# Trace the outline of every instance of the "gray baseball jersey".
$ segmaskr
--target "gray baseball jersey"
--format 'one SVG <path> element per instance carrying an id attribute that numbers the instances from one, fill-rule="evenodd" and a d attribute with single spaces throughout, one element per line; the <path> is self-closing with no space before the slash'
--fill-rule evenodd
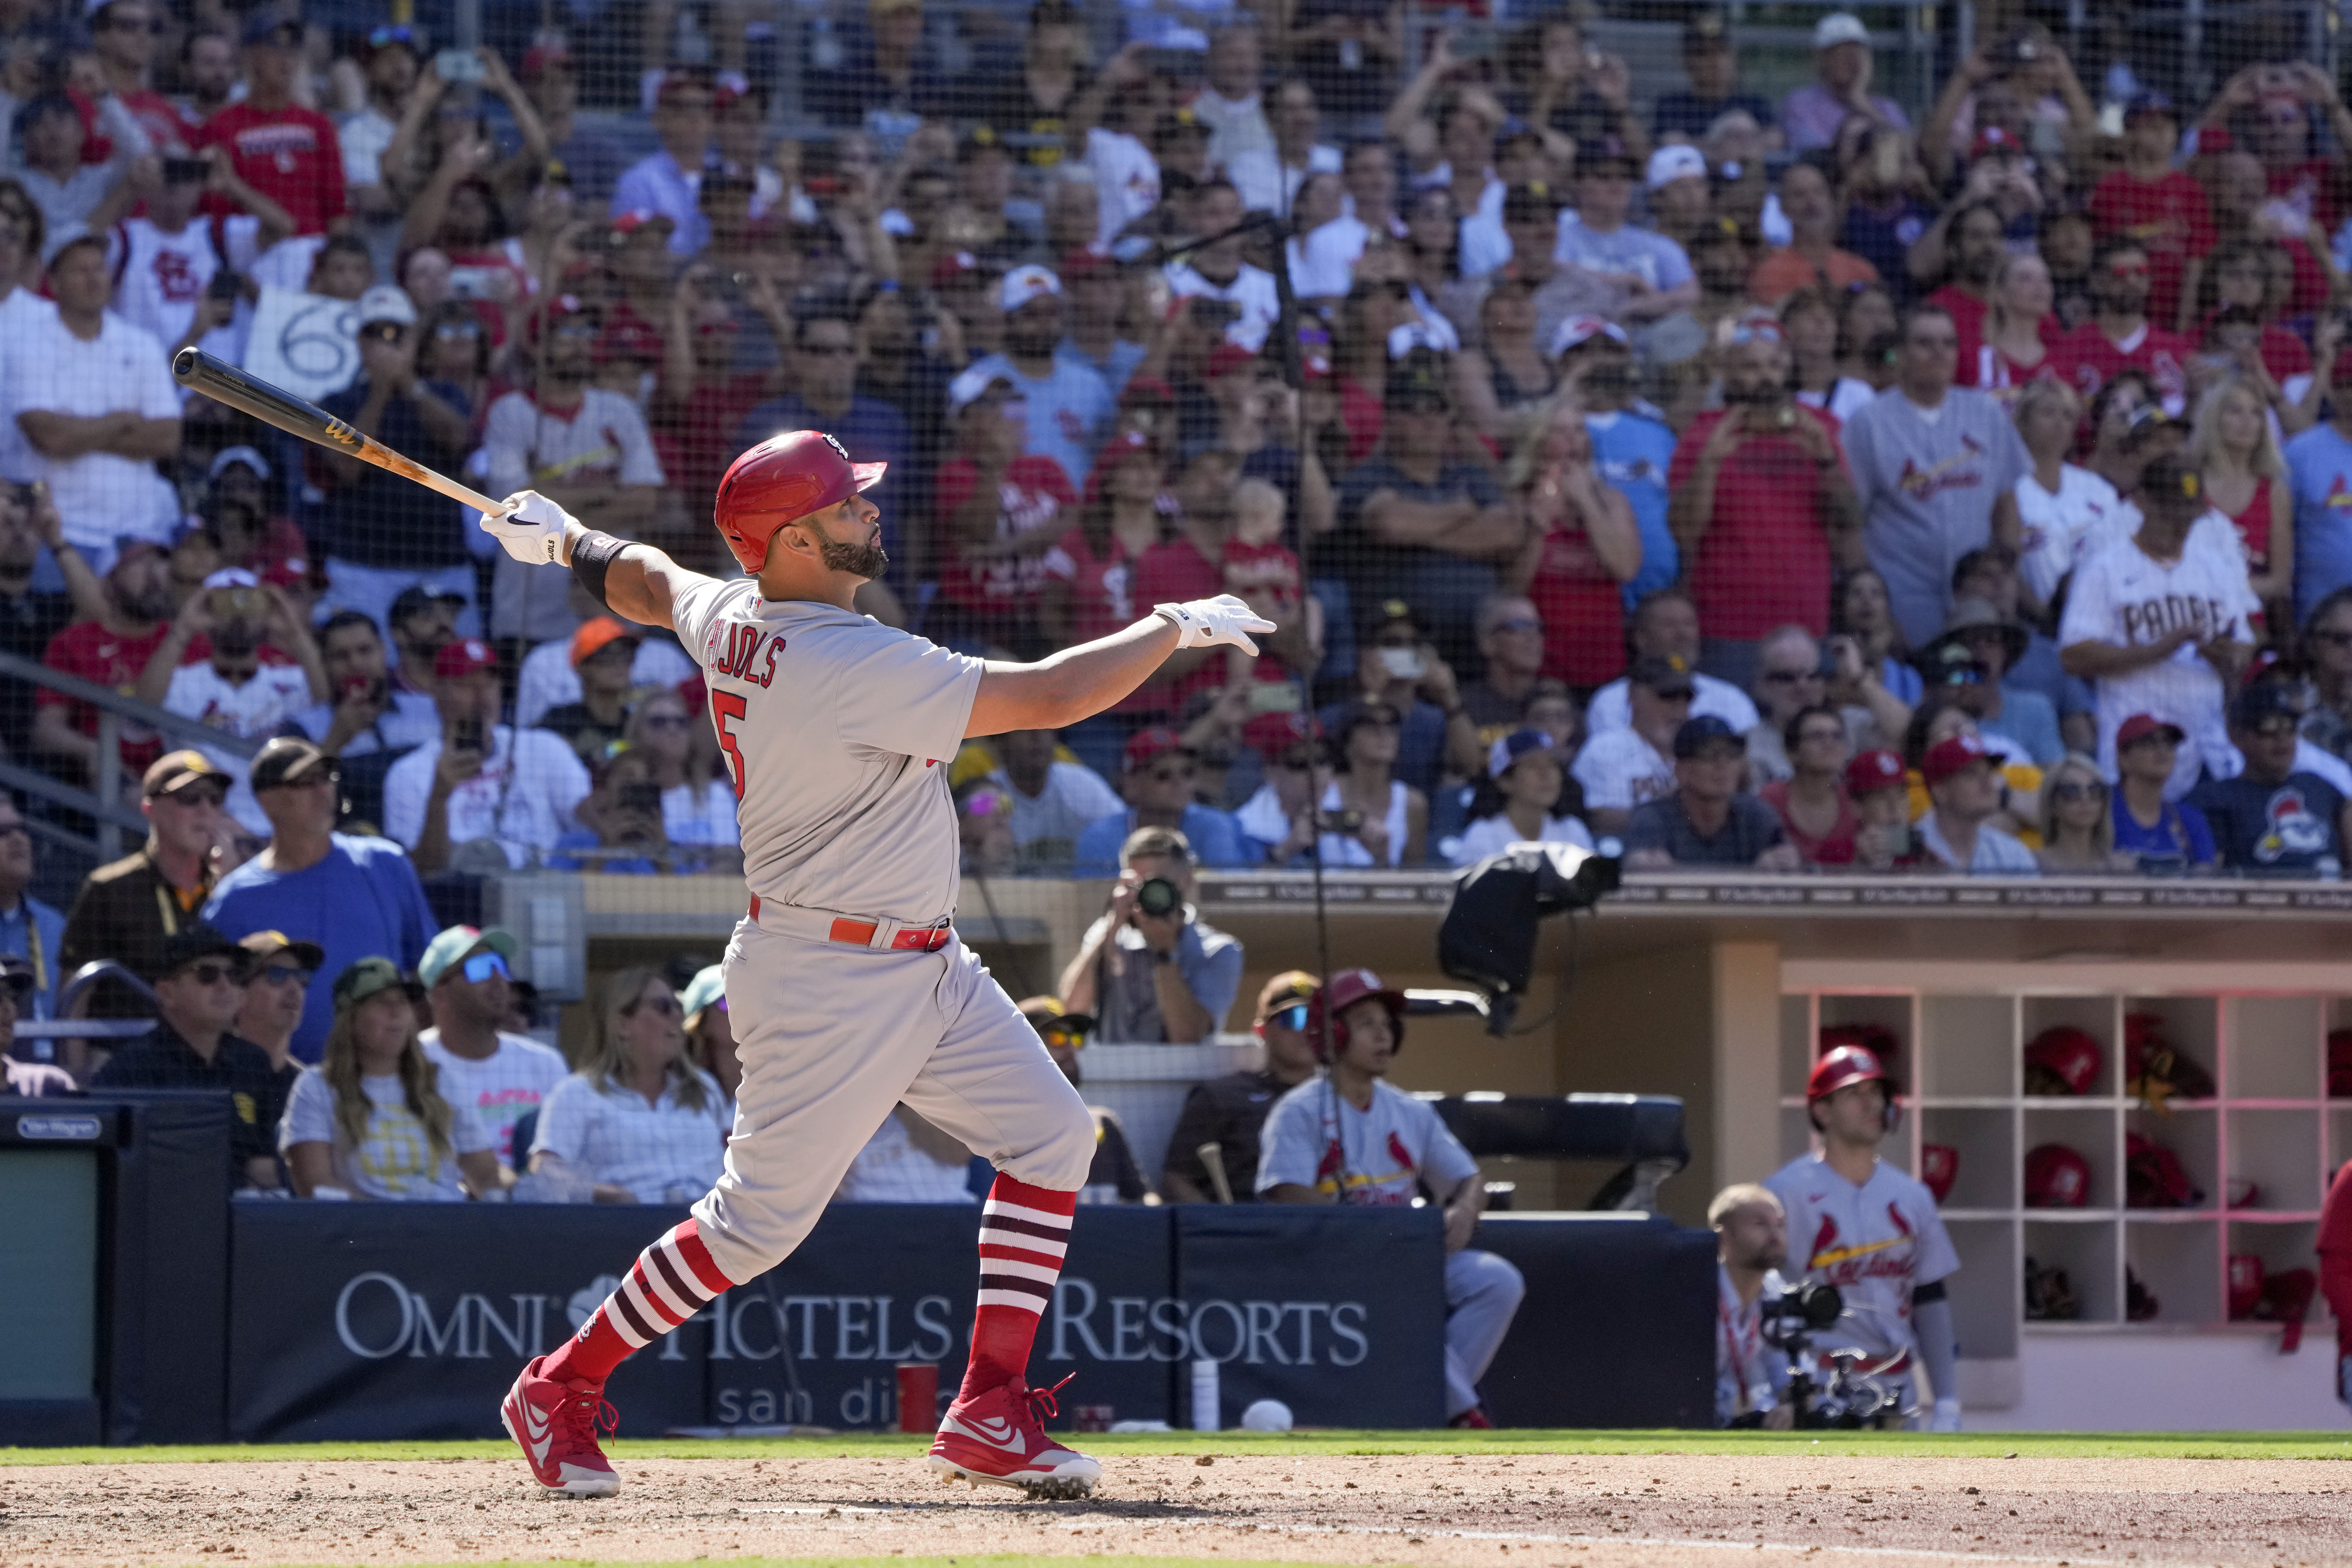
<path id="1" fill-rule="evenodd" d="M 698 584 L 677 598 L 672 618 L 683 647 L 700 657 L 722 754 L 736 791 L 747 885 L 762 901 L 922 924 L 948 916 L 957 901 L 960 840 L 945 766 L 961 747 L 980 680 L 982 663 L 847 610 L 807 601 L 765 601 L 753 579 Z"/>
<path id="2" fill-rule="evenodd" d="M 1906 1365 L 1916 1346 L 1911 1324 L 1913 1291 L 1953 1275 L 1960 1264 L 1932 1195 L 1925 1186 L 1881 1159 L 1865 1183 L 1857 1187 L 1814 1152 L 1791 1161 L 1762 1183 L 1780 1198 L 1787 1214 L 1788 1277 L 1822 1281 L 1837 1287 L 1851 1315 L 1815 1342 L 1820 1350 L 1850 1343 L 1869 1352 L 1875 1360 L 1901 1355 Z"/>
<path id="3" fill-rule="evenodd" d="M 1921 409 L 1899 391 L 1889 391 L 1857 411 L 1840 434 L 1864 515 L 1864 535 L 1870 562 L 1886 582 L 1894 613 L 1910 647 L 1922 648 L 1940 632 L 1949 603 L 1951 574 L 1960 556 L 1989 542 L 1992 508 L 2032 466 L 2004 409 L 1987 394 L 1954 387 L 1933 411 Z"/>

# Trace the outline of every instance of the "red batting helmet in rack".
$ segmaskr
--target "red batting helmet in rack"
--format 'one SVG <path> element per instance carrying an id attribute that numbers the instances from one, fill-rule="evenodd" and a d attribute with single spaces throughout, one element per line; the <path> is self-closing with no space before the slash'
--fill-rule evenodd
<path id="1" fill-rule="evenodd" d="M 742 453 L 734 460 L 718 487 L 714 509 L 716 523 L 744 571 L 756 574 L 763 566 L 773 534 L 784 524 L 835 505 L 881 481 L 887 463 L 854 463 L 836 438 L 823 432 L 803 430 L 778 434 Z"/>

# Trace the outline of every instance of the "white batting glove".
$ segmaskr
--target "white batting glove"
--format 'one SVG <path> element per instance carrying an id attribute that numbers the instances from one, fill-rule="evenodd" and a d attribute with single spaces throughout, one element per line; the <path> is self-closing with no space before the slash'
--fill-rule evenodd
<path id="1" fill-rule="evenodd" d="M 506 500 L 504 516 L 483 515 L 481 526 L 496 539 L 511 557 L 527 564 L 554 564 L 562 562 L 562 545 L 568 526 L 573 520 L 559 504 L 531 489 L 514 493 Z"/>
<path id="2" fill-rule="evenodd" d="M 1255 657 L 1260 651 L 1249 633 L 1270 634 L 1276 629 L 1274 624 L 1260 617 L 1240 597 L 1227 594 L 1181 604 L 1165 603 L 1154 605 L 1153 613 L 1170 621 L 1180 631 L 1179 649 L 1223 645 L 1238 647 Z"/>
<path id="3" fill-rule="evenodd" d="M 1935 1401 L 1928 1428 L 1931 1433 L 1959 1433 L 1962 1429 L 1960 1401 L 1955 1396 L 1941 1396 Z"/>

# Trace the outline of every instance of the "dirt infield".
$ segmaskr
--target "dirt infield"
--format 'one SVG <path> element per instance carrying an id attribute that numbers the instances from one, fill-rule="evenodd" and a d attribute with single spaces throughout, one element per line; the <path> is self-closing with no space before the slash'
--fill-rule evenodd
<path id="1" fill-rule="evenodd" d="M 1766 1456 L 1334 1456 L 1113 1457 L 1098 1497 L 1086 1503 L 1031 1504 L 1008 1492 L 941 1487 L 917 1466 L 908 1459 L 796 1455 L 742 1459 L 625 1461 L 623 1494 L 598 1503 L 548 1500 L 514 1460 L 26 1466 L 0 1468 L 0 1561 L 14 1568 L 85 1568 L 130 1563 L 434 1563 L 453 1562 L 984 1554 L 1120 1554 L 1328 1563 L 1616 1567 L 1719 1563 L 1727 1551 L 1832 1558 L 2105 1564 L 2202 1563 L 2311 1565 L 2352 1560 L 2352 1466 L 2331 1462 Z"/>

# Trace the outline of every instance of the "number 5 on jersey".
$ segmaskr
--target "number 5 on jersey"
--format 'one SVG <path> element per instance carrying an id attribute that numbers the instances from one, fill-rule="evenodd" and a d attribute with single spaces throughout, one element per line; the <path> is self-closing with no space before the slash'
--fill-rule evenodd
<path id="1" fill-rule="evenodd" d="M 739 694 L 712 690 L 709 695 L 711 715 L 718 740 L 730 773 L 735 795 L 740 805 L 744 797 L 747 782 L 745 765 L 735 733 L 730 729 L 730 721 L 742 721 L 747 715 L 747 698 Z"/>

